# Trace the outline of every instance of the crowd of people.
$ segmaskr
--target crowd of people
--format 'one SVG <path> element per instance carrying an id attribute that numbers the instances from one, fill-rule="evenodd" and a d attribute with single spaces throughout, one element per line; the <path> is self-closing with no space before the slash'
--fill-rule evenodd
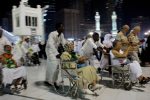
<path id="1" fill-rule="evenodd" d="M 24 84 L 24 89 L 28 88 L 27 87 L 27 74 L 26 67 L 24 66 L 33 65 L 40 65 L 40 62 L 39 57 L 45 59 L 46 59 L 46 55 L 44 51 L 43 51 L 45 48 L 45 44 L 43 43 L 38 43 L 35 41 L 30 41 L 30 37 L 28 37 L 28 36 L 24 38 L 20 41 L 19 41 L 15 44 L 16 43 L 12 43 L 4 36 L 4 32 L 3 29 L 0 29 L 0 73 L 0 95 L 2 90 L 8 93 L 12 93 L 12 90 L 18 91 Z M 10 89 L 9 91 L 6 89 L 4 88 L 8 88 Z"/>
<path id="2" fill-rule="evenodd" d="M 26 76 L 26 71 L 24 66 L 32 65 L 40 65 L 40 62 L 41 63 L 39 58 L 42 58 L 47 60 L 46 71 L 46 83 L 52 86 L 55 86 L 56 89 L 59 89 L 58 78 L 59 80 L 59 72 L 57 69 L 62 66 L 60 66 L 60 62 L 62 54 L 65 52 L 76 54 L 79 56 L 76 58 L 79 72 L 82 71 L 83 73 L 82 75 L 78 74 L 79 76 L 84 77 L 79 83 L 80 83 L 80 87 L 83 92 L 89 94 L 94 94 L 94 90 L 98 88 L 100 88 L 99 82 L 100 78 L 97 74 L 98 70 L 105 69 L 106 65 L 110 65 L 129 64 L 131 72 L 131 79 L 133 82 L 138 79 L 140 84 L 145 84 L 150 81 L 150 78 L 143 75 L 142 68 L 141 70 L 141 65 L 150 64 L 150 56 L 143 56 L 146 55 L 150 55 L 150 33 L 142 40 L 139 39 L 138 35 L 140 32 L 141 28 L 140 26 L 136 26 L 132 28 L 130 32 L 129 33 L 130 27 L 127 25 L 123 25 L 119 32 L 118 32 L 116 37 L 112 37 L 112 34 L 105 34 L 104 39 L 102 42 L 101 40 L 98 33 L 94 31 L 93 35 L 87 35 L 86 39 L 74 41 L 69 41 L 65 38 L 63 34 L 64 30 L 64 27 L 62 23 L 58 23 L 57 25 L 56 23 L 56 30 L 50 33 L 48 37 L 48 40 L 45 42 L 30 41 L 30 37 L 26 37 L 22 40 L 16 44 L 13 44 L 9 42 L 6 37 L 3 36 L 3 31 L 4 30 L 0 29 L 0 53 L 1 57 L 0 61 L 2 68 L 1 66 L 1 71 L 3 71 L 4 65 L 8 65 L 7 61 L 3 61 L 2 56 L 6 51 L 4 48 L 6 46 L 10 46 L 12 49 L 10 53 L 14 62 L 15 66 L 14 68 L 21 68 L 23 69 L 19 72 L 22 72 L 21 76 L 16 77 L 15 79 Z M 92 84 L 93 85 L 93 89 L 92 90 L 88 89 L 88 84 Z M 110 76 L 112 74 L 111 69 L 111 67 L 108 68 Z M 3 80 L 1 76 L 0 79 L 1 84 L 2 84 Z M 69 50 L 64 48 L 67 46 L 70 47 Z M 140 48 L 142 48 L 142 51 L 140 51 Z M 114 58 L 118 58 L 118 59 L 114 59 Z"/>
<path id="3" fill-rule="evenodd" d="M 128 33 L 130 34 L 126 34 L 130 29 L 128 25 L 124 25 L 118 33 L 116 37 L 114 38 L 113 39 L 111 34 L 106 34 L 104 38 L 104 41 L 101 43 L 99 36 L 99 34 L 95 32 L 90 36 L 88 35 L 86 39 L 77 41 L 74 42 L 74 52 L 75 52 L 82 57 L 86 57 L 86 59 L 82 59 L 82 63 L 84 63 L 85 64 L 81 67 L 86 67 L 86 71 L 89 72 L 87 70 L 91 70 L 89 66 L 92 66 L 96 68 L 93 70 L 101 69 L 105 67 L 109 64 L 120 64 L 119 60 L 114 62 L 112 57 L 120 58 L 118 57 L 125 57 L 126 59 L 122 62 L 124 63 L 128 63 L 130 66 L 131 73 L 133 77 L 131 77 L 133 81 L 137 80 L 138 79 L 140 84 L 145 84 L 150 81 L 149 77 L 144 77 L 142 71 L 141 66 L 142 60 L 139 56 L 139 49 L 142 44 L 147 41 L 140 40 L 138 37 L 138 33 L 140 33 L 141 28 L 140 26 L 136 26 Z M 58 88 L 59 87 L 57 83 L 58 75 L 57 69 L 59 66 L 59 60 L 60 56 L 64 50 L 61 52 L 58 51 L 62 51 L 58 48 L 60 47 L 64 47 L 65 44 L 69 43 L 64 37 L 63 32 L 64 28 L 62 24 L 59 23 L 56 28 L 56 31 L 50 33 L 49 37 L 47 42 L 46 51 L 48 57 L 47 62 L 48 63 L 46 75 L 46 82 Z M 87 88 L 83 88 L 83 91 L 89 94 L 93 94 L 93 91 L 91 91 Z M 96 80 L 90 81 L 94 83 L 94 88 L 98 88 L 99 86 Z M 95 61 L 96 59 L 98 63 L 99 61 L 99 66 L 95 66 Z M 131 62 L 125 62 L 127 58 L 129 58 Z M 102 52 L 102 57 L 99 56 L 99 52 Z M 111 67 L 109 70 L 109 74 L 111 74 Z M 89 73 L 85 75 L 90 75 L 91 77 L 91 73 Z M 77 60 L 81 60 L 80 58 Z M 112 44 L 117 43 L 114 45 Z M 54 64 L 53 65 L 53 66 L 50 65 Z M 81 69 L 84 70 L 85 70 L 85 69 Z"/>

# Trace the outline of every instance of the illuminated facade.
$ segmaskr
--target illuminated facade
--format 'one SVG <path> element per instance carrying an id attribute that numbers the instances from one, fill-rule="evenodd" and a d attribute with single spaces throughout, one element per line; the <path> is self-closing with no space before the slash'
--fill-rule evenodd
<path id="1" fill-rule="evenodd" d="M 96 32 L 100 33 L 99 34 L 99 36 L 101 36 L 100 29 L 100 17 L 99 12 L 96 12 L 95 19 L 95 26 L 96 30 L 95 28 Z"/>
<path id="2" fill-rule="evenodd" d="M 117 30 L 118 32 L 117 27 L 117 23 L 116 19 L 117 21 L 117 16 L 114 10 L 111 17 L 112 19 L 112 36 L 116 37 L 115 36 L 117 35 Z"/>
<path id="3" fill-rule="evenodd" d="M 44 40 L 44 33 L 43 18 L 43 10 L 40 5 L 37 5 L 37 8 L 31 8 L 28 4 L 28 0 L 21 0 L 20 4 L 18 8 L 15 6 L 13 6 L 12 13 L 13 29 L 13 33 L 15 33 L 15 35 L 24 36 L 35 36 L 39 38 L 40 39 Z"/>

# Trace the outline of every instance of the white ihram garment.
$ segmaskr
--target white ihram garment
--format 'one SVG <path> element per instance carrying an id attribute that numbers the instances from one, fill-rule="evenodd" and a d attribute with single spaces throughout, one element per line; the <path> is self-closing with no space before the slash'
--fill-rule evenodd
<path id="1" fill-rule="evenodd" d="M 39 44 L 33 44 L 32 43 L 31 48 L 33 51 L 33 53 L 36 53 L 40 51 L 40 49 L 38 45 Z"/>
<path id="2" fill-rule="evenodd" d="M 15 79 L 22 78 L 20 77 L 26 78 L 27 76 L 26 68 L 22 66 L 21 67 L 15 68 L 4 68 L 2 69 L 3 81 L 4 85 L 8 84 L 12 84 L 13 80 Z"/>
<path id="3" fill-rule="evenodd" d="M 26 55 L 28 52 L 30 47 L 29 43 L 28 43 L 25 41 L 23 41 L 21 45 L 22 55 L 23 53 L 23 58 L 26 59 Z"/>
<path id="4" fill-rule="evenodd" d="M 103 45 L 108 48 L 111 48 L 112 47 L 112 43 L 111 39 L 112 35 L 110 34 L 106 34 L 104 38 Z M 106 64 L 107 66 L 109 62 L 108 61 L 109 58 L 108 57 L 110 56 L 102 54 L 101 60 L 100 63 L 100 68 L 102 68 L 102 69 L 106 67 Z"/>
<path id="5" fill-rule="evenodd" d="M 142 75 L 142 70 L 140 64 L 136 61 L 131 62 L 133 63 L 129 63 L 129 67 L 131 71 L 131 79 L 134 80 L 135 80 Z M 124 59 L 120 58 L 122 59 L 117 58 L 119 59 L 114 59 L 115 57 L 112 52 L 111 50 L 110 53 L 112 65 L 120 65 L 121 64 L 120 61 L 121 59 L 121 62 L 126 63 L 127 59 Z M 121 50 L 120 52 L 122 52 Z"/>
<path id="6" fill-rule="evenodd" d="M 79 54 L 82 47 L 82 45 L 84 41 L 77 40 L 79 41 L 74 41 L 74 51 L 78 54 Z"/>
<path id="7" fill-rule="evenodd" d="M 88 38 L 82 47 L 80 51 L 80 55 L 85 56 L 89 58 L 89 62 L 91 66 L 92 65 L 95 63 L 92 61 L 97 60 L 95 56 L 93 55 L 94 51 L 93 53 L 93 48 L 96 49 L 98 48 L 96 47 L 104 47 L 101 43 L 100 41 L 96 42 L 94 42 L 93 38 L 89 38 L 89 40 Z"/>
<path id="8" fill-rule="evenodd" d="M 13 57 L 12 58 L 18 63 L 16 64 L 21 63 L 20 60 L 23 56 L 23 54 L 22 50 L 20 46 L 20 44 L 15 44 L 12 50 Z"/>
<path id="9" fill-rule="evenodd" d="M 63 45 L 66 43 L 66 39 L 65 41 L 64 36 L 62 33 L 58 38 L 58 32 L 56 31 L 52 32 L 49 34 L 49 36 L 46 47 L 47 61 L 46 77 L 46 81 L 50 83 L 51 84 L 52 84 L 57 81 L 59 72 L 57 72 L 57 67 L 58 69 L 60 62 L 59 64 L 59 60 L 56 58 L 56 54 L 57 55 L 59 54 L 57 50 L 60 43 Z"/>

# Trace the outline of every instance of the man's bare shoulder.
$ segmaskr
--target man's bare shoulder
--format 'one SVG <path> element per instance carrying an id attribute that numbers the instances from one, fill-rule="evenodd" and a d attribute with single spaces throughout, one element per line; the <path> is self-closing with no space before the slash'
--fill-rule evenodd
<path id="1" fill-rule="evenodd" d="M 118 34 L 119 35 L 123 35 L 123 32 L 120 31 Z"/>

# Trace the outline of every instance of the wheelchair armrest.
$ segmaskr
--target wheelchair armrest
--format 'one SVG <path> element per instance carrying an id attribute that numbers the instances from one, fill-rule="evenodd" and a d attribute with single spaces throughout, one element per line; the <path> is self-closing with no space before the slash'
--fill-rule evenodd
<path id="1" fill-rule="evenodd" d="M 115 65 L 107 65 L 107 67 L 113 67 Z"/>
<path id="2" fill-rule="evenodd" d="M 114 57 L 116 58 L 112 58 L 115 59 L 126 59 L 128 57 Z"/>
<path id="3" fill-rule="evenodd" d="M 122 65 L 121 63 L 121 67 L 125 67 L 123 66 L 127 65 L 127 63 L 123 63 Z"/>
<path id="4" fill-rule="evenodd" d="M 104 53 L 104 55 L 109 55 L 109 53 Z"/>
<path id="5" fill-rule="evenodd" d="M 124 64 L 116 65 L 107 65 L 107 67 L 123 67 L 127 65 L 126 63 L 122 63 Z"/>

